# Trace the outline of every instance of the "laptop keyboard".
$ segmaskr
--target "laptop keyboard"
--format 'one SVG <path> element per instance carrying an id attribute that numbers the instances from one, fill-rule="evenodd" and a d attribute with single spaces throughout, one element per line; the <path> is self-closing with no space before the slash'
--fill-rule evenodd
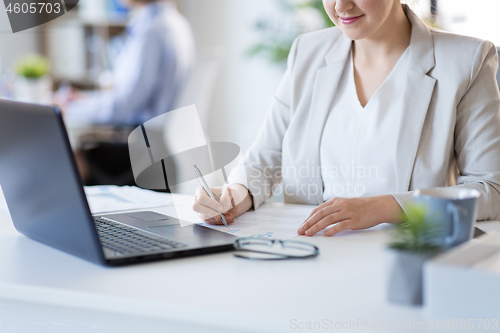
<path id="1" fill-rule="evenodd" d="M 137 254 L 144 254 L 152 252 L 161 252 L 177 248 L 186 247 L 186 245 L 166 239 L 153 236 L 155 235 L 147 236 L 136 229 L 104 219 L 94 218 L 94 221 L 100 241 L 103 247 L 122 255 Z"/>

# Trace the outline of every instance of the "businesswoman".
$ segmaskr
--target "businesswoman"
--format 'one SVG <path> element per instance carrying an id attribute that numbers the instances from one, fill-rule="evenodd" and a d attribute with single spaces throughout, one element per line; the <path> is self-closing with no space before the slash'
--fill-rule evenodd
<path id="1" fill-rule="evenodd" d="M 403 212 L 415 189 L 450 186 L 475 189 L 481 192 L 477 219 L 500 219 L 500 96 L 495 78 L 498 65 L 497 51 L 491 42 L 444 32 L 428 27 L 400 0 L 323 0 L 325 8 L 336 27 L 307 34 L 297 38 L 291 49 L 287 70 L 256 140 L 244 157 L 244 164 L 234 170 L 230 176 L 232 194 L 238 204 L 232 209 L 227 189 L 214 188 L 221 203 L 210 199 L 201 189 L 197 190 L 193 208 L 204 219 L 212 223 L 220 223 L 216 212 L 224 212 L 228 221 L 252 208 L 257 208 L 269 197 L 280 182 L 286 202 L 318 205 L 298 230 L 298 234 L 310 236 L 327 227 L 324 236 L 331 236 L 341 231 L 369 228 L 383 222 L 396 222 L 394 217 Z"/>

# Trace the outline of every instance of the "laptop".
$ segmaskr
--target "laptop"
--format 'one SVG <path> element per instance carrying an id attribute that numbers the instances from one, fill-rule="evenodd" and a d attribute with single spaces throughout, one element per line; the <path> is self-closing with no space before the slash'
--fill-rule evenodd
<path id="1" fill-rule="evenodd" d="M 196 224 L 182 223 L 177 218 L 149 211 L 103 215 L 92 215 L 90 211 L 60 111 L 55 107 L 0 100 L 0 182 L 15 228 L 21 233 L 33 239 L 63 251 L 95 263 L 113 266 L 232 250 L 233 244 L 237 237 Z"/>

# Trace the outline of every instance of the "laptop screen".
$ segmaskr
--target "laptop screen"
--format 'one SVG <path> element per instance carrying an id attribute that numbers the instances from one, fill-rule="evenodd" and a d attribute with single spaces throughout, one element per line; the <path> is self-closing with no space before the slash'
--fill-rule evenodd
<path id="1" fill-rule="evenodd" d="M 14 225 L 19 232 L 29 237 L 64 251 L 94 262 L 101 263 L 105 262 L 101 247 L 98 239 L 60 112 L 54 107 L 0 100 L 0 182 Z"/>

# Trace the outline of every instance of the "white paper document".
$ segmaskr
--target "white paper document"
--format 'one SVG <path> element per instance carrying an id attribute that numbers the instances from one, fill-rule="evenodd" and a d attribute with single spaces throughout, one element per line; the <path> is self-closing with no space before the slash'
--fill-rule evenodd
<path id="1" fill-rule="evenodd" d="M 227 228 L 224 226 L 216 226 L 205 223 L 201 223 L 201 225 L 217 230 L 235 235 L 239 237 L 272 238 L 285 240 L 297 236 L 297 230 L 314 208 L 314 206 L 302 205 L 295 205 L 276 203 L 266 203 L 258 208 L 256 211 L 251 211 L 244 214 L 237 218 L 234 223 Z"/>
<path id="2" fill-rule="evenodd" d="M 130 210 L 145 209 L 164 206 L 174 204 L 169 193 L 160 193 L 131 186 L 86 186 L 85 191 L 91 212 L 94 214 L 99 213 L 106 213 Z"/>

